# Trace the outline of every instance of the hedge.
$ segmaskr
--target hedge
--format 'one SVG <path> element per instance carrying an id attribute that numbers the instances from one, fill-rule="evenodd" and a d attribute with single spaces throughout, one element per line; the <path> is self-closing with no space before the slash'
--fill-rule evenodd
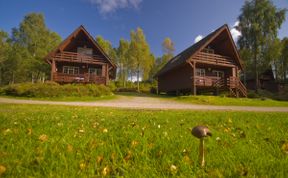
<path id="1" fill-rule="evenodd" d="M 15 84 L 9 85 L 4 87 L 0 90 L 2 94 L 11 96 L 32 97 L 75 97 L 90 96 L 97 97 L 101 96 L 112 95 L 111 89 L 103 85 L 89 84 L 83 85 L 85 84 L 70 84 L 62 85 L 52 82 L 48 82 L 46 83 L 34 83 L 36 84 L 28 83 Z"/>

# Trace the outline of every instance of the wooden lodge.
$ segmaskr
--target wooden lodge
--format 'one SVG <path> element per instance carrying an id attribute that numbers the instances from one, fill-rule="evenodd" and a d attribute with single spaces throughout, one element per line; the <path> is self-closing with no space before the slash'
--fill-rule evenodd
<path id="1" fill-rule="evenodd" d="M 201 40 L 185 50 L 170 60 L 155 76 L 158 81 L 158 92 L 175 93 L 177 94 L 190 92 L 195 95 L 203 91 L 209 91 L 217 93 L 220 91 L 229 91 L 231 95 L 236 97 L 240 96 L 247 97 L 247 92 L 246 88 L 240 80 L 238 75 L 243 68 L 237 49 L 227 25 L 224 25 Z"/>
<path id="2" fill-rule="evenodd" d="M 107 85 L 110 79 L 115 79 L 116 71 L 116 66 L 93 38 L 86 30 L 82 25 L 78 28 L 69 36 L 53 51 L 48 54 L 45 59 L 51 66 L 51 80 L 60 83 L 89 83 L 102 84 Z"/>

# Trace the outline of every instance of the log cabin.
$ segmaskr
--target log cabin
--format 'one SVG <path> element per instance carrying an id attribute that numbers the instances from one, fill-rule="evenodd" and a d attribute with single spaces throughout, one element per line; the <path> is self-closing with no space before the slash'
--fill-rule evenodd
<path id="1" fill-rule="evenodd" d="M 51 68 L 51 80 L 61 84 L 70 83 L 87 83 L 102 84 L 107 85 L 110 79 L 115 79 L 116 71 L 116 66 L 91 35 L 87 32 L 85 28 L 81 25 L 71 34 L 54 50 L 49 53 L 44 59 L 50 64 Z"/>
<path id="2" fill-rule="evenodd" d="M 247 90 L 239 78 L 239 74 L 243 69 L 243 65 L 228 26 L 225 24 L 201 40 L 174 57 L 161 69 L 158 72 L 155 76 L 158 82 L 158 93 L 162 92 L 179 94 L 188 92 L 194 95 L 203 92 L 208 92 L 219 93 L 219 91 L 228 91 L 231 96 L 240 97 L 247 97 Z"/>

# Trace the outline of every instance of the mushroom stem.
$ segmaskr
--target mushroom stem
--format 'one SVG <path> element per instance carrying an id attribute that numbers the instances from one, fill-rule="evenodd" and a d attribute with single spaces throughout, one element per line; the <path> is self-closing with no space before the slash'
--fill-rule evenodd
<path id="1" fill-rule="evenodd" d="M 199 154 L 199 160 L 201 167 L 204 167 L 205 166 L 205 162 L 204 149 L 204 138 L 202 138 L 200 139 Z"/>

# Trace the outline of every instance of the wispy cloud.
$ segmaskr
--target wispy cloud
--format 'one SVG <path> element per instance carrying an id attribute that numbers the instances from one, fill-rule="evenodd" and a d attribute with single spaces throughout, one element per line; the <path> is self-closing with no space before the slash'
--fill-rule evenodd
<path id="1" fill-rule="evenodd" d="M 116 10 L 128 8 L 138 9 L 140 4 L 141 4 L 142 0 L 88 0 L 91 4 L 96 5 L 99 10 L 101 14 L 108 14 L 116 11 Z"/>
<path id="2" fill-rule="evenodd" d="M 230 31 L 234 41 L 237 42 L 240 36 L 242 35 L 241 32 L 236 29 L 236 28 L 239 24 L 239 21 L 236 21 L 232 27 L 231 29 L 230 27 Z"/>
<path id="3" fill-rule="evenodd" d="M 194 43 L 196 43 L 200 41 L 202 38 L 203 40 L 203 36 L 202 35 L 198 35 L 194 40 Z"/>

